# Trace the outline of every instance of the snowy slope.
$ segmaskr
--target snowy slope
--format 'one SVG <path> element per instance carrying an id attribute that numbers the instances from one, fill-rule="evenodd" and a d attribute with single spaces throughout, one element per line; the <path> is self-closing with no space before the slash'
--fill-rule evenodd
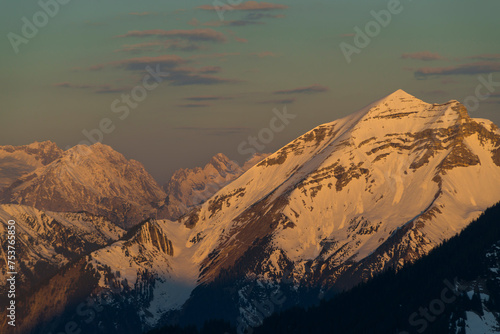
<path id="1" fill-rule="evenodd" d="M 307 277 L 305 267 L 312 267 L 314 277 L 326 284 L 334 284 L 339 271 L 344 272 L 346 267 L 357 266 L 369 276 L 390 264 L 400 266 L 425 254 L 443 240 L 457 233 L 484 210 L 500 199 L 500 163 L 499 158 L 500 132 L 490 121 L 470 119 L 463 105 L 454 100 L 442 105 L 428 104 L 400 90 L 348 117 L 320 126 L 300 137 L 273 154 L 216 194 L 213 198 L 183 219 L 183 223 L 192 228 L 191 237 L 201 241 L 190 245 L 197 249 L 195 259 L 205 270 L 203 280 L 209 281 L 218 275 L 221 268 L 231 268 L 256 240 L 271 236 L 271 241 L 262 245 L 262 265 L 258 270 L 262 276 L 279 278 L 284 269 L 278 263 L 293 263 L 294 273 L 299 281 Z M 361 261 L 369 258 L 368 264 Z"/>
<path id="2" fill-rule="evenodd" d="M 100 277 L 99 286 L 119 294 L 131 289 L 138 292 L 134 297 L 133 305 L 146 326 L 154 326 L 166 312 L 176 309 L 180 309 L 189 297 L 191 292 L 197 284 L 198 274 L 198 267 L 191 261 L 192 252 L 185 248 L 186 239 L 189 233 L 189 229 L 177 223 L 169 221 L 157 221 L 153 219 L 145 222 L 130 231 L 128 237 L 90 254 L 88 258 L 89 263 L 98 270 Z"/>
<path id="3" fill-rule="evenodd" d="M 7 187 L 20 177 L 35 170 L 35 169 L 48 164 L 61 156 L 62 152 L 55 144 L 49 141 L 43 142 L 36 142 L 29 145 L 19 146 L 0 146 L 0 191 Z"/>
<path id="4" fill-rule="evenodd" d="M 41 211 L 31 207 L 16 205 L 0 205 L 0 243 L 6 246 L 7 232 L 7 222 L 14 219 L 16 228 L 16 262 L 20 287 L 27 290 L 52 274 L 59 268 L 83 255 L 117 240 L 123 235 L 124 231 L 103 217 L 94 216 L 88 213 L 61 213 Z M 6 264 L 6 247 L 1 247 L 0 252 L 1 276 L 5 277 L 7 268 Z M 4 288 L 6 282 L 3 278 L 0 283 L 0 289 Z"/>

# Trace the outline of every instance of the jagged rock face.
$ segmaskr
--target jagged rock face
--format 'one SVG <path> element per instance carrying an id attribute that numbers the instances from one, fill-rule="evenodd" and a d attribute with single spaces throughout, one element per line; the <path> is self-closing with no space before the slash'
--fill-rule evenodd
<path id="1" fill-rule="evenodd" d="M 144 328 L 150 328 L 156 324 L 163 315 L 172 310 L 179 309 L 188 298 L 197 281 L 198 271 L 194 263 L 190 261 L 192 254 L 189 249 L 185 249 L 186 238 L 190 230 L 175 222 L 165 221 L 159 221 L 151 219 L 133 228 L 124 239 L 92 253 L 87 257 L 88 265 L 96 269 L 100 278 L 97 289 L 104 289 L 122 295 L 130 292 L 132 297 L 129 301 L 134 308 L 134 312 L 140 316 Z"/>
<path id="2" fill-rule="evenodd" d="M 7 270 L 6 262 L 7 228 L 8 220 L 14 220 L 16 229 L 16 248 L 18 271 L 18 285 L 21 290 L 28 291 L 55 273 L 60 268 L 84 255 L 118 240 L 125 232 L 105 218 L 92 215 L 88 213 L 65 213 L 45 212 L 29 207 L 17 205 L 0 205 L 0 242 L 2 246 L 0 250 L 1 277 L 5 277 Z M 6 283 L 4 279 L 0 283 L 0 290 L 5 289 Z"/>
<path id="3" fill-rule="evenodd" d="M 286 266 L 292 265 L 294 278 L 303 284 L 335 286 L 336 281 L 356 283 L 390 266 L 397 268 L 422 256 L 445 239 L 457 233 L 484 210 L 500 200 L 500 168 L 495 162 L 496 151 L 500 146 L 500 132 L 490 121 L 469 118 L 464 107 L 457 101 L 439 105 L 427 104 L 401 90 L 346 118 L 320 126 L 298 138 L 251 169 L 181 221 L 192 228 L 192 243 L 197 247 L 202 269 L 202 281 L 209 282 L 217 277 L 223 269 L 229 271 L 235 266 L 266 279 L 279 279 Z M 248 251 L 260 254 L 255 265 L 241 263 L 241 259 Z"/>
<path id="4" fill-rule="evenodd" d="M 35 170 L 37 168 L 44 166 L 61 157 L 63 151 L 50 141 L 40 142 L 36 142 L 29 145 L 19 146 L 0 146 L 0 191 L 7 187 L 20 177 Z"/>
<path id="5" fill-rule="evenodd" d="M 209 199 L 211 196 L 259 162 L 269 155 L 267 154 L 256 154 L 244 164 L 240 167 L 237 162 L 232 161 L 223 154 L 219 153 L 213 157 L 209 163 L 203 168 L 199 167 L 191 169 L 183 169 L 177 170 L 169 181 L 164 187 L 167 197 L 167 205 L 162 210 L 168 219 L 175 220 L 186 213 L 193 207 L 202 203 Z"/>
<path id="6" fill-rule="evenodd" d="M 32 172 L 21 177 L 4 191 L 3 198 L 3 203 L 15 203 L 31 206 L 43 210 L 71 212 L 86 211 L 107 217 L 122 228 L 129 228 L 145 219 L 156 216 L 158 208 L 162 205 L 166 195 L 139 162 L 127 159 L 107 146 L 98 143 L 89 147 L 80 145 L 64 152 L 61 157 L 44 166 L 38 168 Z"/>

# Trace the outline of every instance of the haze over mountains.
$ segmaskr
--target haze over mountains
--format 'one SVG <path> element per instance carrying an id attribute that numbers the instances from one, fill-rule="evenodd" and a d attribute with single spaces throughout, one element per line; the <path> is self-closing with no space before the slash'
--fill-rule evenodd
<path id="1" fill-rule="evenodd" d="M 55 331 L 68 320 L 79 321 L 72 307 L 82 300 L 101 291 L 110 291 L 114 297 L 104 302 L 107 332 L 137 332 L 172 322 L 187 323 L 190 319 L 200 324 L 211 318 L 224 318 L 234 323 L 259 311 L 251 301 L 257 295 L 268 295 L 287 282 L 285 307 L 304 299 L 317 301 L 322 293 L 349 288 L 389 268 L 398 269 L 422 257 L 445 240 L 455 235 L 500 198 L 500 130 L 488 120 L 471 118 L 458 100 L 439 105 L 426 103 L 399 89 L 348 117 L 316 127 L 269 156 L 258 156 L 243 167 L 218 154 L 205 167 L 177 171 L 163 190 L 138 162 L 127 159 L 107 146 L 99 144 L 62 151 L 50 143 L 38 143 L 19 148 L 3 147 L 0 162 L 12 167 L 1 174 L 3 207 L 0 216 L 18 219 L 27 235 L 26 248 L 31 250 L 30 257 L 22 260 L 28 268 L 41 259 L 56 272 L 59 266 L 54 262 L 71 263 L 49 278 L 23 302 L 34 307 L 24 311 L 21 330 Z M 78 247 L 51 234 L 51 226 L 59 226 L 61 235 L 78 236 Z M 91 331 L 99 331 L 96 323 L 81 325 Z M 51 211 L 68 212 L 89 211 L 84 214 L 64 214 Z M 36 248 L 34 239 L 39 241 L 48 251 Z M 55 243 L 58 247 L 46 248 Z"/>

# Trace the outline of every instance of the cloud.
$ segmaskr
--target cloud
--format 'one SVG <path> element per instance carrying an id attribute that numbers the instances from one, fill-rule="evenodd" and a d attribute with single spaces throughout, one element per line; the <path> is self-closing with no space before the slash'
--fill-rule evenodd
<path id="1" fill-rule="evenodd" d="M 301 87 L 293 89 L 285 90 L 281 90 L 273 92 L 273 94 L 310 94 L 315 93 L 326 92 L 330 89 L 328 87 L 316 84 L 309 86 L 305 87 Z"/>
<path id="2" fill-rule="evenodd" d="M 251 25 L 257 25 L 264 24 L 263 22 L 252 20 L 226 20 L 222 21 L 210 21 L 202 24 L 205 26 L 216 26 L 214 27 L 224 26 L 239 27 Z"/>
<path id="3" fill-rule="evenodd" d="M 261 25 L 266 23 L 261 20 L 263 19 L 270 18 L 274 19 L 279 18 L 283 18 L 286 16 L 281 14 L 277 15 L 259 12 L 250 12 L 245 15 L 242 19 L 236 20 L 223 20 L 211 21 L 203 23 L 202 25 L 207 26 L 218 27 L 222 26 L 237 27 L 242 27 L 252 25 Z M 200 23 L 197 21 L 198 25 Z"/>
<path id="4" fill-rule="evenodd" d="M 113 87 L 107 86 L 100 89 L 95 90 L 95 93 L 102 94 L 113 94 L 130 92 L 132 88 L 133 87 Z"/>
<path id="5" fill-rule="evenodd" d="M 70 88 L 79 89 L 86 89 L 94 87 L 92 85 L 82 84 L 75 84 L 67 82 L 62 82 L 60 83 L 53 84 L 54 87 Z"/>
<path id="6" fill-rule="evenodd" d="M 208 107 L 212 106 L 210 104 L 198 103 L 188 103 L 190 104 L 185 104 L 177 105 L 177 107 L 186 108 L 195 108 Z"/>
<path id="7" fill-rule="evenodd" d="M 281 9 L 286 9 L 290 7 L 286 5 L 275 4 L 264 2 L 251 1 L 247 1 L 237 5 L 230 5 L 228 4 L 222 7 L 222 9 L 229 10 L 250 10 L 263 11 Z M 221 10 L 221 6 L 203 5 L 197 7 L 198 9 L 209 10 Z"/>
<path id="8" fill-rule="evenodd" d="M 231 53 L 223 53 L 205 54 L 201 54 L 190 56 L 189 59 L 199 59 L 214 58 L 218 59 L 225 58 L 229 56 L 237 56 L 241 54 L 238 52 L 233 52 Z"/>
<path id="9" fill-rule="evenodd" d="M 181 71 L 173 70 L 169 72 L 168 80 L 175 86 L 196 85 L 210 85 L 228 83 L 238 83 L 242 80 L 222 78 L 216 77 L 212 75 L 192 73 L 181 70 Z"/>
<path id="10" fill-rule="evenodd" d="M 291 104 L 295 102 L 297 100 L 294 98 L 290 98 L 288 99 L 284 99 L 270 100 L 262 101 L 259 103 L 266 104 Z"/>
<path id="11" fill-rule="evenodd" d="M 184 51 L 188 52 L 201 50 L 205 48 L 190 41 L 178 40 L 170 40 L 166 41 L 160 41 L 140 43 L 128 45 L 124 45 L 121 49 L 115 50 L 115 52 L 127 52 L 131 53 L 152 52 L 156 52 L 168 50 L 180 51 Z"/>
<path id="12" fill-rule="evenodd" d="M 413 59 L 425 61 L 444 60 L 442 59 L 446 59 L 437 53 L 432 53 L 428 51 L 421 51 L 423 52 L 408 53 L 402 54 L 401 58 L 404 59 Z"/>
<path id="13" fill-rule="evenodd" d="M 284 18 L 285 16 L 286 15 L 280 14 L 276 15 L 267 13 L 257 12 L 252 12 L 245 15 L 244 19 L 249 20 L 259 20 L 267 18 Z"/>
<path id="14" fill-rule="evenodd" d="M 52 85 L 55 87 L 67 88 L 74 89 L 85 89 L 92 90 L 96 93 L 100 94 L 113 93 L 121 93 L 125 92 L 130 91 L 131 87 L 113 87 L 109 85 L 103 85 L 81 84 L 75 84 L 67 82 L 61 82 L 63 83 L 59 83 Z"/>
<path id="15" fill-rule="evenodd" d="M 278 56 L 274 53 L 269 51 L 265 51 L 261 52 L 255 53 L 250 54 L 256 56 L 260 58 L 269 57 L 276 57 Z"/>
<path id="16" fill-rule="evenodd" d="M 480 55 L 476 55 L 468 57 L 466 58 L 468 59 L 472 59 L 489 61 L 493 61 L 500 60 L 500 54 L 484 54 Z"/>
<path id="17" fill-rule="evenodd" d="M 185 100 L 192 101 L 215 101 L 226 100 L 230 100 L 233 98 L 221 96 L 194 96 L 192 97 L 188 97 L 184 98 Z"/>
<path id="18" fill-rule="evenodd" d="M 442 67 L 426 67 L 417 69 L 414 73 L 416 78 L 425 78 L 433 76 L 456 75 L 472 75 L 488 73 L 496 72 L 500 72 L 500 62 L 496 62 L 480 61 L 482 62 L 469 63 L 456 66 Z"/>
<path id="19" fill-rule="evenodd" d="M 158 29 L 152 30 L 134 31 L 130 31 L 123 35 L 117 36 L 118 38 L 131 37 L 148 37 L 152 36 L 159 37 L 169 37 L 177 39 L 183 39 L 191 41 L 197 41 L 220 42 L 225 42 L 226 38 L 224 34 L 209 28 L 203 29 L 181 30 L 164 30 Z"/>
<path id="20" fill-rule="evenodd" d="M 482 103 L 491 104 L 500 104 L 500 100 L 489 100 L 485 101 L 480 102 Z"/>
<path id="21" fill-rule="evenodd" d="M 211 75 L 221 72 L 222 68 L 218 66 L 208 66 L 197 68 L 184 66 L 191 61 L 175 55 L 164 55 L 156 57 L 140 57 L 127 59 L 91 66 L 89 70 L 100 70 L 107 67 L 121 68 L 130 71 L 140 71 L 144 72 L 148 66 L 152 67 L 155 71 L 165 72 L 169 74 L 163 76 L 165 80 L 176 86 L 191 85 L 209 85 L 227 83 L 239 83 L 241 80 L 226 78 L 221 78 Z"/>
<path id="22" fill-rule="evenodd" d="M 91 70 L 100 70 L 106 67 L 111 66 L 116 67 L 120 67 L 124 68 L 128 70 L 145 70 L 147 66 L 157 65 L 163 68 L 172 68 L 187 62 L 186 60 L 178 56 L 174 55 L 163 55 L 156 57 L 141 57 L 121 60 L 103 64 L 94 65 L 89 68 Z"/>

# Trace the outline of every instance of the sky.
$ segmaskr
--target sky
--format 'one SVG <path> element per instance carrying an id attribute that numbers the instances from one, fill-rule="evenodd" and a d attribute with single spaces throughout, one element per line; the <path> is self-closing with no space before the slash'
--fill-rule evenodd
<path id="1" fill-rule="evenodd" d="M 495 0 L 464 1 L 394 0 L 387 1 L 293 0 L 267 1 L 217 0 L 213 1 L 109 0 L 105 1 L 87 0 L 5 0 L 0 13 L 0 29 L 3 36 L 0 45 L 0 145 L 22 145 L 50 139 L 64 149 L 83 143 L 99 140 L 131 159 L 139 160 L 160 183 L 164 183 L 176 169 L 203 166 L 214 155 L 220 152 L 241 163 L 249 158 L 252 151 L 273 152 L 315 126 L 341 118 L 400 88 L 429 103 L 459 100 L 467 106 L 472 117 L 489 119 L 500 125 L 500 2 Z"/>

